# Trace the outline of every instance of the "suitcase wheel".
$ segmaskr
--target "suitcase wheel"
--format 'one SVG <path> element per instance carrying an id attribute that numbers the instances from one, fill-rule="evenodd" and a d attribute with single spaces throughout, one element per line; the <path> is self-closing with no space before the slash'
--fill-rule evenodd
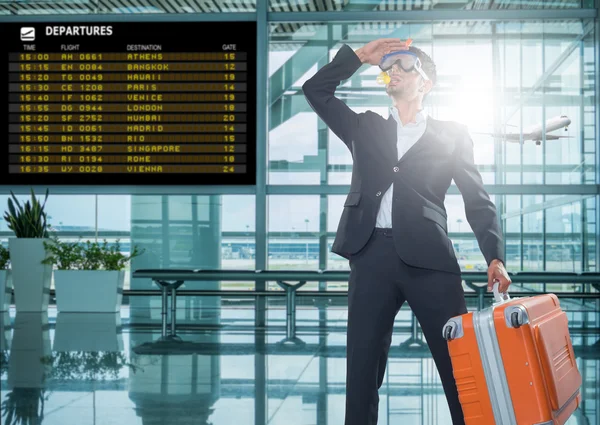
<path id="1" fill-rule="evenodd" d="M 519 315 L 517 311 L 516 311 L 511 314 L 511 323 L 514 328 L 519 328 L 522 324 Z"/>
<path id="2" fill-rule="evenodd" d="M 444 330 L 445 332 L 444 337 L 448 342 L 451 338 L 452 330 L 452 327 L 451 326 L 447 326 Z"/>
<path id="3" fill-rule="evenodd" d="M 442 335 L 445 340 L 449 341 L 455 339 L 460 338 L 464 336 L 464 331 L 462 322 L 462 318 L 460 315 L 449 320 L 444 326 L 442 330 Z"/>

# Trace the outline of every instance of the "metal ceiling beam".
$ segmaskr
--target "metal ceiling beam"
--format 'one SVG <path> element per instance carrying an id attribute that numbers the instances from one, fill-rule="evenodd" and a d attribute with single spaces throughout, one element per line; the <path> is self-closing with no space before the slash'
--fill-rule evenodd
<path id="1" fill-rule="evenodd" d="M 256 21 L 257 14 L 253 12 L 225 13 L 156 13 L 150 14 L 126 13 L 104 14 L 90 14 L 82 12 L 78 14 L 56 14 L 52 13 L 33 15 L 0 15 L 0 22 L 47 22 L 50 20 L 53 22 L 78 22 L 83 20 L 86 22 L 211 22 Z M 6 9 L 11 6 L 17 6 L 21 3 L 0 3 L 0 10 Z M 31 7 L 31 2 L 21 4 Z M 133 4 L 132 7 L 140 7 Z M 10 10 L 12 14 L 15 11 Z"/>
<path id="2" fill-rule="evenodd" d="M 461 9 L 453 10 L 402 11 L 340 11 L 318 12 L 271 12 L 268 17 L 270 22 L 345 22 L 384 21 L 433 21 L 454 20 L 459 21 L 474 20 L 495 21 L 518 20 L 557 20 L 580 19 L 595 19 L 598 13 L 595 8 L 575 9 L 566 9 L 520 9 L 502 10 L 498 9 L 490 10 L 465 10 Z M 378 8 L 379 4 L 369 6 Z"/>
<path id="3" fill-rule="evenodd" d="M 350 4 L 343 11 L 301 12 L 267 12 L 267 22 L 347 22 L 384 21 L 466 21 L 547 20 L 596 19 L 598 12 L 596 8 L 580 8 L 530 9 L 502 9 L 482 10 L 448 9 L 416 10 L 402 10 L 398 11 L 376 10 L 381 5 L 377 3 Z M 177 20 L 183 19 L 196 21 L 213 20 L 237 20 L 243 15 L 251 15 L 251 20 L 256 20 L 256 11 L 229 12 L 187 13 L 183 10 L 178 14 L 173 4 L 181 4 L 182 8 L 186 6 L 191 7 L 193 11 L 198 8 L 198 4 L 194 2 L 187 4 L 187 2 L 173 3 L 158 1 L 151 1 L 146 4 L 136 1 L 126 0 L 122 2 L 115 2 L 114 6 L 125 6 L 129 3 L 134 12 L 122 14 L 86 14 L 86 21 L 93 21 L 97 19 L 107 21 L 113 21 L 120 16 L 125 16 L 129 19 L 139 17 L 142 13 L 134 10 L 148 6 L 159 10 L 176 11 L 173 13 L 157 13 L 158 19 L 150 17 L 150 20 L 167 20 L 173 17 Z M 69 2 L 52 2 L 46 0 L 22 2 L 16 1 L 1 2 L 0 8 L 10 13 L 18 13 L 20 9 L 29 12 L 38 7 L 40 12 L 44 12 L 57 18 L 64 18 L 59 14 L 62 8 L 85 13 L 80 7 L 88 5 L 92 8 L 97 5 L 92 2 L 71 3 L 78 8 L 74 8 Z M 33 16 L 21 15 L 12 15 L 18 18 L 30 18 Z M 69 19 L 76 19 L 78 15 L 72 15 Z M 153 15 L 144 15 L 143 19 Z"/>

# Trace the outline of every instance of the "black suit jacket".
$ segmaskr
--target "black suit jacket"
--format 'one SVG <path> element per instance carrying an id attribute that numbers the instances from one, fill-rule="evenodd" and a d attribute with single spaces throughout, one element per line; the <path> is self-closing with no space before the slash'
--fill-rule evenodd
<path id="1" fill-rule="evenodd" d="M 502 233 L 496 209 L 485 190 L 481 177 L 474 163 L 473 143 L 465 126 L 454 122 L 438 120 L 428 117 L 424 135 L 397 161 L 397 124 L 392 115 L 386 119 L 374 112 L 356 113 L 334 95 L 338 84 L 354 74 L 362 64 L 352 49 L 345 44 L 332 61 L 321 69 L 303 85 L 303 92 L 312 109 L 347 146 L 353 156 L 353 168 L 350 191 L 345 202 L 332 251 L 348 259 L 360 252 L 372 234 L 383 195 L 393 182 L 392 230 L 395 247 L 402 260 L 412 266 L 460 274 L 460 268 L 447 232 L 447 216 L 444 205 L 445 195 L 453 178 L 463 197 L 467 219 L 473 230 L 488 266 L 493 259 L 504 261 Z"/>

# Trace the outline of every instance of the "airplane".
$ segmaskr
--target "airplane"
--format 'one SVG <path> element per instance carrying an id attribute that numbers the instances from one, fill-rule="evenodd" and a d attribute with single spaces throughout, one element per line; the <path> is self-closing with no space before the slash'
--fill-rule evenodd
<path id="1" fill-rule="evenodd" d="M 538 124 L 528 129 L 523 131 L 523 133 L 474 133 L 477 134 L 483 134 L 501 138 L 509 142 L 517 143 L 521 143 L 527 140 L 535 141 L 536 145 L 541 145 L 543 137 L 542 134 L 543 129 L 541 124 Z M 571 121 L 565 114 L 560 116 L 556 116 L 546 121 L 546 140 L 556 140 L 562 138 L 570 138 L 573 136 L 562 136 L 549 134 L 547 133 L 558 129 L 564 127 L 565 131 L 567 131 Z"/>

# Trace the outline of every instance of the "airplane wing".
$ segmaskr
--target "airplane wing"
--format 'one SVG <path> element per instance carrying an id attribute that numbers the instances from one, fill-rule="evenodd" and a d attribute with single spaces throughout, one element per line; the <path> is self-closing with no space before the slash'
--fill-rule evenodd
<path id="1" fill-rule="evenodd" d="M 520 142 L 522 137 L 523 141 L 532 140 L 530 141 L 541 142 L 542 138 L 537 135 L 529 133 L 518 134 L 512 133 L 493 133 L 477 132 L 473 132 L 473 134 L 488 135 L 493 137 L 500 138 L 506 141 L 511 142 Z M 573 136 L 561 136 L 549 134 L 546 134 L 546 140 L 556 140 L 562 138 L 573 138 Z"/>
<path id="2" fill-rule="evenodd" d="M 494 133 L 476 132 L 472 132 L 472 134 L 488 135 L 494 137 L 500 138 L 508 140 L 519 141 L 521 137 L 521 135 L 520 134 L 508 133 Z M 525 134 L 522 136 L 525 138 L 529 135 Z"/>
<path id="3" fill-rule="evenodd" d="M 546 140 L 556 140 L 562 138 L 573 138 L 573 136 L 560 136 L 556 135 L 546 134 Z"/>

